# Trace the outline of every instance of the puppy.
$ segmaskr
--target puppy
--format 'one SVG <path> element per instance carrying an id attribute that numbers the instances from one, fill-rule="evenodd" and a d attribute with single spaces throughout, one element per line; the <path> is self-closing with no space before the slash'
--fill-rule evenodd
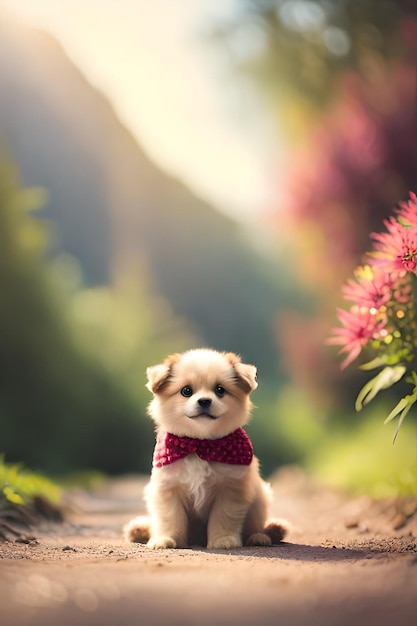
<path id="1" fill-rule="evenodd" d="M 150 482 L 146 490 L 147 506 L 150 518 L 149 524 L 142 518 L 133 519 L 124 529 L 125 537 L 131 541 L 147 542 L 149 547 L 156 549 L 181 548 L 193 545 L 203 545 L 210 549 L 232 549 L 247 545 L 269 546 L 282 540 L 287 529 L 280 523 L 267 523 L 267 510 L 271 495 L 270 486 L 260 478 L 258 460 L 253 454 L 251 441 L 242 427 L 248 422 L 252 405 L 249 394 L 257 388 L 256 367 L 241 362 L 240 357 L 233 353 L 222 353 L 209 349 L 196 349 L 180 354 L 171 355 L 161 364 L 147 368 L 148 388 L 155 396 L 149 406 L 149 413 L 155 422 L 157 436 Z"/>

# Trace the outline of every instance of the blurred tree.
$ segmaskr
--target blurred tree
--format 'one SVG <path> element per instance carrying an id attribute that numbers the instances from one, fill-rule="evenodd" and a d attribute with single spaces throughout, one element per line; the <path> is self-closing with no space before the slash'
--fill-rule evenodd
<path id="1" fill-rule="evenodd" d="M 222 42 L 231 66 L 256 86 L 277 129 L 277 142 L 286 141 L 286 160 L 277 175 L 276 200 L 267 217 L 267 225 L 291 261 L 291 266 L 315 303 L 315 311 L 294 311 L 291 306 L 277 317 L 277 333 L 287 373 L 298 387 L 305 388 L 325 407 L 334 402 L 340 407 L 351 407 L 353 390 L 360 388 L 354 368 L 340 380 L 334 360 L 322 345 L 335 317 L 334 308 L 340 297 L 340 287 L 367 248 L 370 230 L 381 230 L 383 221 L 398 201 L 407 197 L 409 189 L 417 189 L 417 114 L 416 109 L 417 5 L 407 0 L 263 0 L 237 0 L 234 13 L 212 27 L 213 40 Z"/>
<path id="2" fill-rule="evenodd" d="M 16 170 L 2 158 L 0 164 L 0 412 L 1 450 L 9 461 L 22 461 L 34 467 L 52 472 L 62 472 L 77 469 L 94 469 L 108 472 L 149 471 L 153 442 L 153 429 L 144 412 L 150 394 L 144 389 L 146 365 L 164 355 L 160 344 L 168 345 L 171 332 L 180 343 L 186 341 L 184 329 L 181 339 L 180 328 L 162 302 L 151 302 L 145 290 L 127 305 L 122 299 L 116 305 L 116 298 L 110 291 L 76 290 L 71 299 L 63 283 L 65 279 L 61 259 L 52 272 L 43 259 L 47 245 L 48 233 L 46 225 L 31 216 L 31 212 L 41 201 L 41 191 L 19 189 Z"/>
<path id="3" fill-rule="evenodd" d="M 250 77 L 258 87 L 277 122 L 280 135 L 284 134 L 291 140 L 302 139 L 313 121 L 321 117 L 324 109 L 338 92 L 339 82 L 348 70 L 366 78 L 372 75 L 376 64 L 388 61 L 406 52 L 416 32 L 409 32 L 410 17 L 417 16 L 417 8 L 413 0 L 292 0 L 238 0 L 234 4 L 234 11 L 228 13 L 226 18 L 217 20 L 210 28 L 210 35 L 215 42 L 221 42 L 232 66 L 244 75 Z"/>

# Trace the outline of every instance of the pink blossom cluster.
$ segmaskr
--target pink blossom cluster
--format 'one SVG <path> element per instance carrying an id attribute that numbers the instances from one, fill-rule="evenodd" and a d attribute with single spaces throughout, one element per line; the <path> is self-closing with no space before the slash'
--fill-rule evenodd
<path id="1" fill-rule="evenodd" d="M 333 336 L 326 343 L 343 346 L 339 352 L 347 355 L 341 365 L 342 370 L 355 360 L 366 346 L 371 345 L 379 355 L 383 352 L 388 355 L 401 349 L 406 358 L 411 357 L 417 346 L 409 346 L 403 335 L 407 336 L 407 323 L 415 325 L 415 307 L 409 306 L 413 296 L 412 289 L 413 275 L 417 275 L 417 196 L 411 192 L 409 201 L 400 204 L 396 214 L 383 222 L 388 232 L 371 233 L 374 249 L 366 254 L 366 266 L 357 268 L 353 279 L 349 279 L 343 289 L 344 298 L 353 303 L 349 310 L 338 309 L 337 314 L 343 326 L 332 329 Z"/>

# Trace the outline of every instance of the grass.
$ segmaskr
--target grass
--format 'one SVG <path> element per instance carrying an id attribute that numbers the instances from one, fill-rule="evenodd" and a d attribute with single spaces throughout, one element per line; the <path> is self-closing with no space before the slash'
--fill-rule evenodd
<path id="1" fill-rule="evenodd" d="M 24 468 L 19 464 L 7 464 L 2 456 L 0 459 L 0 512 L 29 504 L 35 495 L 43 497 L 54 504 L 58 504 L 61 496 L 61 490 L 59 486 L 49 479 L 39 474 Z"/>
<path id="2" fill-rule="evenodd" d="M 395 424 L 384 425 L 383 421 L 386 413 L 376 406 L 372 410 L 368 409 L 362 413 L 352 415 L 351 426 L 328 431 L 321 445 L 316 445 L 315 449 L 308 454 L 306 464 L 308 469 L 320 479 L 330 485 L 343 488 L 353 493 L 360 494 L 365 493 L 376 498 L 381 498 L 402 495 L 417 495 L 417 426 L 415 416 L 410 415 L 409 420 L 404 423 L 394 445 L 393 440 Z"/>
<path id="3" fill-rule="evenodd" d="M 309 398 L 291 384 L 280 391 L 275 407 L 276 418 L 265 424 L 271 441 L 278 441 L 288 455 L 289 463 L 297 463 L 323 483 L 343 489 L 353 494 L 366 494 L 376 498 L 399 496 L 417 496 L 417 410 L 411 411 L 401 428 L 393 445 L 393 441 L 398 419 L 384 425 L 384 421 L 391 408 L 384 400 L 375 401 L 360 412 L 352 411 L 335 419 L 323 417 Z"/>

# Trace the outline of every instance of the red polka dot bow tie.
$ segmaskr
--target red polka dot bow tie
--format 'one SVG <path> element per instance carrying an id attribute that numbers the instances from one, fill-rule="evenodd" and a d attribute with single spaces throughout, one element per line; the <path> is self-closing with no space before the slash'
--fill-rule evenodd
<path id="1" fill-rule="evenodd" d="M 247 434 L 242 428 L 239 428 L 232 433 L 222 438 L 212 440 L 208 439 L 201 439 L 177 436 L 170 433 L 162 433 L 158 435 L 154 452 L 153 463 L 154 467 L 159 468 L 184 458 L 190 454 L 196 454 L 202 459 L 206 461 L 238 465 L 249 465 L 253 457 L 253 451 L 252 444 Z"/>

